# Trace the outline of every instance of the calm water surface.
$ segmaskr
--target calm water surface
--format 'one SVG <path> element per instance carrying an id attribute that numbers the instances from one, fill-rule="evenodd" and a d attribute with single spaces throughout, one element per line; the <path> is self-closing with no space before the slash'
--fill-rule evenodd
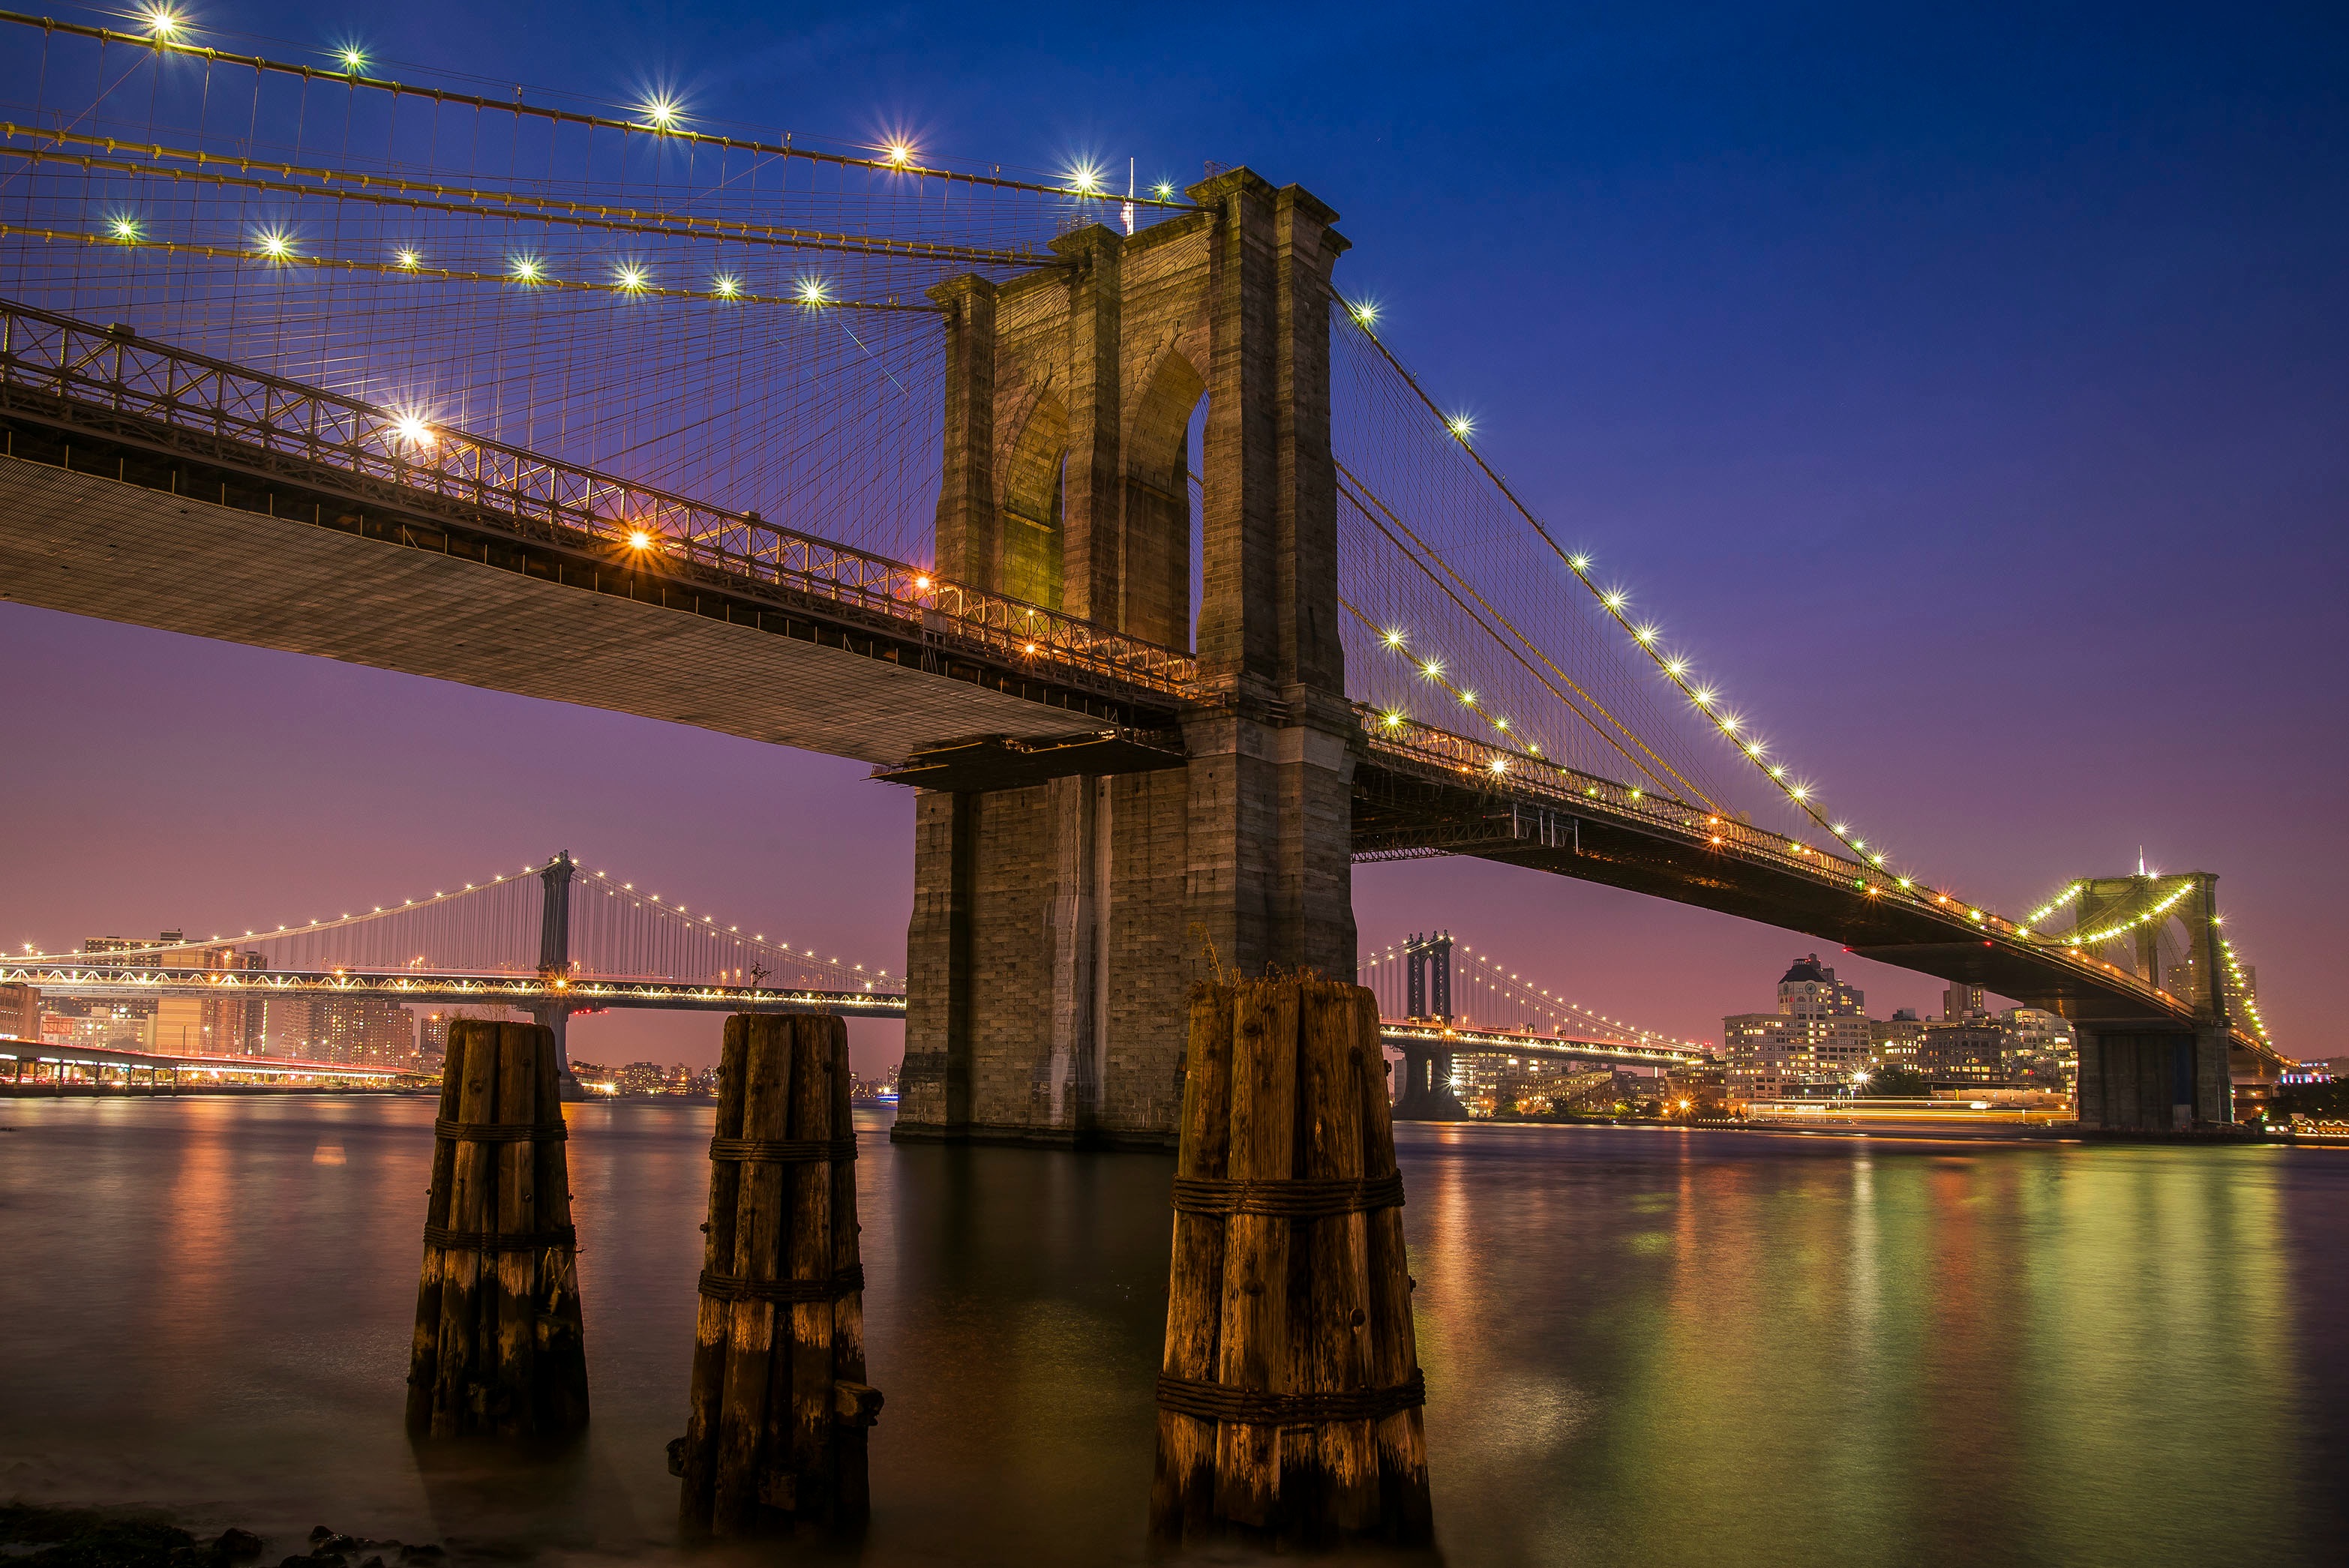
<path id="1" fill-rule="evenodd" d="M 2338 1563 L 2349 1560 L 2349 1154 L 2309 1150 L 2003 1145 L 1604 1129 L 1402 1129 L 1440 1546 L 1452 1564 Z M 573 1107 L 571 1153 L 595 1407 L 591 1439 L 567 1456 L 523 1462 L 495 1454 L 419 1465 L 400 1424 L 433 1112 L 430 1099 L 190 1098 L 172 1101 L 0 1101 L 0 1498 L 163 1504 L 202 1522 L 450 1541 L 461 1553 L 641 1561 L 674 1555 L 664 1443 L 682 1430 L 711 1116 L 708 1106 Z M 1142 1562 L 1168 1237 L 1168 1159 L 889 1146 L 880 1119 L 860 1118 L 866 1304 L 874 1380 L 888 1398 L 872 1449 L 875 1519 L 860 1557 L 869 1564 Z"/>

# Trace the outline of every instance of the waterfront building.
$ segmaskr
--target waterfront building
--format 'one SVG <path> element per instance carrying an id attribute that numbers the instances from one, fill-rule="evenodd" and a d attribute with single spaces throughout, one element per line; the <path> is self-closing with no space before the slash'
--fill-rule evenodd
<path id="1" fill-rule="evenodd" d="M 1913 1008 L 1896 1009 L 1889 1020 L 1869 1021 L 1870 1067 L 1877 1068 L 1914 1068 L 1926 1026 Z"/>
<path id="2" fill-rule="evenodd" d="M 227 996 L 160 998 L 153 1006 L 141 1048 L 185 1054 L 215 1055 L 258 1055 L 262 1005 L 253 997 Z M 232 943 L 187 942 L 181 931 L 167 929 L 151 939 L 107 936 L 86 938 L 81 951 L 98 964 L 137 964 L 171 969 L 260 970 L 266 965 L 258 951 L 239 951 Z"/>
<path id="3" fill-rule="evenodd" d="M 42 1004 L 37 988 L 19 984 L 0 985 L 0 1038 L 36 1041 L 41 1038 Z"/>
<path id="4" fill-rule="evenodd" d="M 415 1021 L 405 1006 L 384 998 L 357 996 L 271 996 L 249 1000 L 248 1006 L 258 1015 L 256 1055 L 349 1065 L 407 1066 L 416 1052 Z"/>
<path id="5" fill-rule="evenodd" d="M 44 1003 L 38 1035 L 44 1042 L 66 1047 L 148 1050 L 152 1048 L 152 1022 L 157 1004 L 150 1002 L 89 1001 L 71 998 L 50 998 Z"/>
<path id="6" fill-rule="evenodd" d="M 2007 1075 L 2008 1030 L 1995 1020 L 1980 1016 L 1971 1021 L 1935 1020 L 1926 1023 L 1914 1065 L 1931 1084 L 1947 1086 L 2006 1082 Z"/>
<path id="7" fill-rule="evenodd" d="M 1775 1099 L 1835 1091 L 1872 1061 L 1874 1040 L 1860 989 L 1837 980 L 1834 972 L 1813 954 L 1794 962 L 1779 983 L 1777 1012 L 1728 1016 L 1723 1018 L 1723 1044 L 1728 1064 L 1727 1090 L 1731 1099 Z"/>
<path id="8" fill-rule="evenodd" d="M 1542 1115 L 1570 1109 L 1607 1109 L 1620 1100 L 1637 1101 L 1657 1098 L 1658 1080 L 1610 1067 L 1556 1057 L 1464 1055 L 1456 1057 L 1452 1082 L 1454 1093 L 1473 1118 L 1512 1114 Z"/>

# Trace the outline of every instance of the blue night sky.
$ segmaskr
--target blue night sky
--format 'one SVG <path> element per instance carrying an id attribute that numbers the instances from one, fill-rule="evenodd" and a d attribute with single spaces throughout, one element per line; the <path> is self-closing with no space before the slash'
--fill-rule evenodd
<path id="1" fill-rule="evenodd" d="M 2349 26 L 2339 7 L 2271 5 L 1268 7 L 207 4 L 191 12 L 225 46 L 280 54 L 356 37 L 377 57 L 626 103 L 667 86 L 698 113 L 864 142 L 906 130 L 926 152 L 1055 170 L 1080 155 L 1186 182 L 1211 159 L 1307 186 L 1344 215 L 1343 284 L 1382 303 L 1381 329 L 1559 531 L 1605 562 L 1810 773 L 1884 825 L 1916 865 L 1969 895 L 2019 913 L 2076 874 L 2209 868 L 2288 1053 L 2335 1055 L 2349 716 L 2341 649 L 2349 468 Z M 647 722 L 9 606 L 0 610 L 9 714 L 0 778 L 0 940 L 57 945 L 98 933 L 270 925 L 533 861 L 561 847 L 732 920 L 828 933 L 840 952 L 899 967 L 911 890 L 910 798 L 847 764 Z M 1778 970 L 1817 942 L 1600 889 L 1467 861 L 1362 868 L 1356 900 L 1365 947 L 1436 924 L 1595 1007 L 1678 1034 L 1718 1039 L 1721 1014 L 1770 1006 Z M 573 1042 L 587 1057 L 714 1057 L 714 1021 L 585 1020 Z M 1872 1012 L 1939 1008 L 1939 982 L 1851 960 Z"/>

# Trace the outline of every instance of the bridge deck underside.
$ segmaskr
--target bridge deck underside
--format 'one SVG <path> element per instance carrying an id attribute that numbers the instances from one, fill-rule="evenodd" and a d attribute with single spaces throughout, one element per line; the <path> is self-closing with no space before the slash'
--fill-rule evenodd
<path id="1" fill-rule="evenodd" d="M 666 605 L 532 575 L 527 564 L 493 563 L 319 525 L 309 496 L 292 489 L 267 491 L 281 516 L 10 456 L 0 463 L 0 599 L 185 634 L 288 651 L 650 717 L 885 765 L 941 742 L 988 733 L 1041 739 L 1103 727 L 1102 716 L 1055 705 L 1049 688 L 1023 696 L 925 667 L 903 650 L 837 645 L 742 624 L 723 596 L 670 591 Z M 115 455 L 78 441 L 73 461 L 114 472 Z"/>

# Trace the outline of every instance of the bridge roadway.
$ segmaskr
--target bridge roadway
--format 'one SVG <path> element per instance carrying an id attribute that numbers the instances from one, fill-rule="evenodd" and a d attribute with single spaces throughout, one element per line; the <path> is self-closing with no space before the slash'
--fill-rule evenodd
<path id="1" fill-rule="evenodd" d="M 388 1087 L 403 1083 L 422 1084 L 430 1077 L 402 1068 L 259 1057 L 222 1057 L 189 1053 L 152 1052 L 0 1038 L 0 1059 L 16 1065 L 16 1081 L 23 1082 L 23 1068 L 47 1066 L 121 1069 L 127 1074 L 145 1069 L 151 1087 L 160 1073 L 170 1071 L 175 1087 L 181 1073 L 228 1074 L 265 1078 L 305 1078 Z"/>
<path id="2" fill-rule="evenodd" d="M 0 984 L 22 984 L 50 994 L 93 999 L 154 999 L 167 997 L 351 996 L 380 998 L 402 1003 L 498 1006 L 523 1008 L 562 1002 L 581 1010 L 606 1007 L 735 1012 L 829 1012 L 843 1016 L 903 1019 L 907 1006 L 902 993 L 699 985 L 667 980 L 577 976 L 548 978 L 533 974 L 448 974 L 427 972 L 239 970 L 0 961 Z"/>
<path id="3" fill-rule="evenodd" d="M 389 411 L 49 313 L 0 303 L 0 598 L 630 713 L 865 760 L 899 783 L 980 789 L 1178 765 L 1190 655 L 932 578 L 918 569 L 453 431 L 409 440 Z M 2046 1007 L 2090 1027 L 2191 1031 L 2193 1006 L 2128 972 L 1875 868 L 1676 802 L 1413 722 L 1392 726 L 1364 708 L 1365 749 L 1355 773 L 1357 858 L 1448 851 L 1601 882 L 1810 934 L 1857 954 Z M 2272 1048 L 2238 1028 L 2230 1054 L 2266 1071 L 2281 1065 Z"/>

